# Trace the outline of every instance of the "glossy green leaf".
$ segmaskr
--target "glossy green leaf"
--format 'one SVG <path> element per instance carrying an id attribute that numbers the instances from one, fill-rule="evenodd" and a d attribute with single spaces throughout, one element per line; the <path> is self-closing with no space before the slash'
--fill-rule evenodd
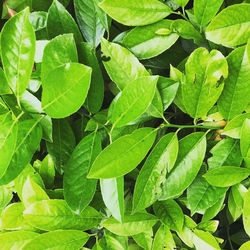
<path id="1" fill-rule="evenodd" d="M 240 144 L 241 152 L 247 167 L 249 167 L 250 165 L 250 119 L 246 119 L 243 124 L 241 131 L 241 135 Z"/>
<path id="2" fill-rule="evenodd" d="M 77 213 L 79 213 L 86 208 L 93 198 L 94 194 L 96 190 L 96 181 L 86 178 L 90 167 L 96 157 L 102 150 L 101 145 L 101 138 L 99 134 L 94 132 L 89 135 L 83 138 L 74 150 L 65 166 L 64 171 L 63 187 L 64 189 L 64 197 L 67 203 L 71 209 Z"/>
<path id="3" fill-rule="evenodd" d="M 26 208 L 24 212 L 24 216 L 25 220 L 29 222 L 32 226 L 41 230 L 47 231 L 51 231 L 61 229 L 65 230 L 70 229 L 82 230 L 82 231 L 90 229 L 94 227 L 97 227 L 101 219 L 100 215 L 93 207 L 88 207 L 80 213 L 76 214 L 69 208 L 64 200 L 45 200 L 39 201 L 34 203 L 27 208 Z"/>
<path id="4" fill-rule="evenodd" d="M 246 47 L 242 47 L 237 49 L 230 53 L 227 59 L 229 67 L 229 77 L 225 81 L 225 86 L 221 96 L 218 101 L 218 107 L 219 111 L 223 116 L 227 120 L 231 119 L 240 114 L 245 110 L 249 103 L 250 96 L 250 92 L 248 87 L 250 82 L 249 83 L 250 71 L 250 39 Z"/>
<path id="5" fill-rule="evenodd" d="M 127 49 L 123 47 L 118 44 L 109 42 L 103 38 L 102 40 L 101 47 L 103 55 L 103 63 L 106 70 L 109 76 L 113 82 L 115 82 L 119 89 L 122 90 L 126 85 L 139 77 L 150 75 L 148 72 L 135 56 Z M 122 64 L 118 63 L 122 60 Z"/>
<path id="6" fill-rule="evenodd" d="M 89 237 L 88 234 L 80 231 L 74 230 L 56 230 L 58 231 L 54 231 L 46 233 L 41 234 L 37 237 L 28 242 L 22 249 L 25 250 L 35 249 L 38 250 L 44 250 L 55 249 L 53 250 L 67 249 L 78 250 L 85 244 Z"/>
<path id="7" fill-rule="evenodd" d="M 91 68 L 81 64 L 75 63 L 68 63 L 63 66 L 58 67 L 54 70 L 50 72 L 43 82 L 42 105 L 44 110 L 47 114 L 53 118 L 63 118 L 72 114 L 78 110 L 83 104 L 87 96 L 88 90 L 90 85 L 91 75 Z M 60 85 L 56 84 L 60 81 Z M 71 101 L 74 100 L 74 102 Z"/>
<path id="8" fill-rule="evenodd" d="M 248 250 L 250 247 L 250 241 L 245 242 L 244 245 L 243 243 L 239 249 L 240 250 Z"/>
<path id="9" fill-rule="evenodd" d="M 250 169 L 237 167 L 229 166 L 221 166 L 223 167 L 215 168 L 213 169 L 208 171 L 204 176 L 203 174 L 204 177 L 208 182 L 210 184 L 217 187 L 226 187 L 231 186 L 237 184 L 248 177 L 250 174 Z"/>
<path id="10" fill-rule="evenodd" d="M 73 18 L 65 8 L 58 0 L 54 0 L 50 7 L 48 11 L 47 24 L 47 29 L 48 35 L 51 39 L 61 34 L 73 33 L 75 39 L 77 43 L 79 43 L 83 41 L 80 31 L 76 23 Z"/>
<path id="11" fill-rule="evenodd" d="M 0 69 L 0 82 L 1 80 L 0 89 L 0 94 L 3 95 L 7 94 L 11 94 L 12 92 L 8 84 L 8 82 L 4 72 L 1 67 Z"/>
<path id="12" fill-rule="evenodd" d="M 130 26 L 141 26 L 153 23 L 158 21 L 162 19 L 171 14 L 171 9 L 166 5 L 157 0 L 133 0 L 135 1 L 126 0 L 121 2 L 120 0 L 103 0 L 99 5 L 105 12 L 115 20 L 125 25 Z"/>
<path id="13" fill-rule="evenodd" d="M 5 186 L 1 186 L 0 189 L 0 214 L 5 207 L 6 207 L 13 197 L 12 191 Z"/>
<path id="14" fill-rule="evenodd" d="M 243 214 L 243 223 L 245 231 L 248 235 L 249 237 L 250 233 L 250 192 L 248 189 L 248 191 L 245 195 L 244 199 Z"/>
<path id="15" fill-rule="evenodd" d="M 101 192 L 104 203 L 110 212 L 113 217 L 120 222 L 123 222 L 124 214 L 124 180 L 122 176 L 118 178 L 104 179 L 100 179 L 100 182 Z"/>
<path id="16" fill-rule="evenodd" d="M 178 140 L 177 135 L 173 133 L 170 133 L 161 138 L 161 139 L 154 148 L 151 152 L 143 166 L 136 181 L 134 193 L 133 198 L 133 211 L 140 211 L 146 208 L 154 203 L 161 195 L 161 188 L 165 180 L 165 177 L 168 172 L 170 172 L 173 167 L 177 157 L 178 151 Z"/>
<path id="17" fill-rule="evenodd" d="M 118 139 L 111 144 L 102 151 L 97 157 L 92 166 L 88 175 L 88 178 L 99 178 L 106 179 L 118 177 L 122 176 L 128 173 L 137 167 L 137 166 L 147 154 L 154 142 L 156 134 L 156 131 L 150 128 L 143 128 L 135 130 L 132 134 L 123 136 Z"/>
<path id="18" fill-rule="evenodd" d="M 208 249 L 209 250 L 219 250 L 221 249 L 217 241 L 213 235 L 208 232 L 203 231 L 201 230 L 197 230 L 197 228 L 194 232 L 193 239 L 195 247 L 198 250 Z"/>
<path id="19" fill-rule="evenodd" d="M 158 76 L 147 76 L 145 77 L 141 77 L 133 81 L 126 86 L 119 97 L 113 102 L 110 110 L 109 111 L 110 120 L 114 127 L 121 127 L 127 125 L 135 120 L 141 116 L 147 109 L 151 103 L 154 97 L 156 89 L 156 85 L 158 80 Z"/>
<path id="20" fill-rule="evenodd" d="M 172 21 L 168 20 L 163 20 L 156 23 L 141 27 L 137 27 L 128 32 L 123 38 L 121 42 L 123 46 L 127 47 L 128 49 L 140 59 L 146 59 L 154 57 L 160 54 L 171 47 L 177 40 L 179 36 L 175 33 L 170 30 L 171 29 Z M 163 29 L 169 30 L 169 33 L 167 35 L 163 35 L 156 33 Z"/>
<path id="21" fill-rule="evenodd" d="M 214 43 L 218 44 L 222 44 L 224 46 L 228 47 L 232 47 L 245 44 L 250 36 L 250 29 L 249 25 L 250 19 L 249 14 L 250 8 L 250 4 L 236 4 L 226 8 L 219 13 L 211 22 L 209 26 L 207 27 L 206 32 L 206 38 Z"/>
<path id="22" fill-rule="evenodd" d="M 1 34 L 1 54 L 2 62 L 6 77 L 9 85 L 16 95 L 18 100 L 25 90 L 28 84 L 29 80 L 32 70 L 34 61 L 35 51 L 35 34 L 32 26 L 29 21 L 29 11 L 27 7 L 26 9 L 16 15 L 7 22 L 3 28 Z"/>
<path id="23" fill-rule="evenodd" d="M 123 223 L 118 222 L 118 221 L 113 218 L 110 218 L 102 222 L 102 226 L 107 229 L 113 233 L 117 235 L 124 236 L 128 236 L 135 235 L 140 233 L 145 232 L 151 229 L 157 221 L 156 217 L 150 214 L 146 213 L 135 213 L 137 214 L 130 215 L 126 215 L 125 214 Z"/>
<path id="24" fill-rule="evenodd" d="M 132 237 L 137 244 L 137 245 L 146 250 L 151 250 L 153 234 L 153 230 L 152 229 L 147 232 L 145 232 L 138 234 L 132 236 Z"/>
<path id="25" fill-rule="evenodd" d="M 206 147 L 206 137 L 204 133 L 200 132 L 196 132 L 191 134 L 180 140 L 179 145 L 179 153 L 174 167 L 171 172 L 167 176 L 162 190 L 162 194 L 159 200 L 164 200 L 176 197 L 182 194 L 185 189 L 192 183 L 199 171 L 203 161 L 205 155 Z"/>

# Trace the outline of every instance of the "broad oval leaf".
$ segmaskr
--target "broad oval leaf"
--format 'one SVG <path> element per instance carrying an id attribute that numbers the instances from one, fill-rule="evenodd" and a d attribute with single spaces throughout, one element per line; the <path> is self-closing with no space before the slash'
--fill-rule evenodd
<path id="1" fill-rule="evenodd" d="M 71 229 L 82 230 L 82 231 L 90 229 L 97 226 L 100 222 L 101 218 L 100 214 L 92 207 L 88 207 L 80 213 L 76 214 L 68 207 L 67 203 L 63 200 L 45 200 L 41 201 L 35 202 L 23 211 L 24 217 L 27 222 L 36 228 L 46 231 L 51 231 L 61 229 L 66 229 L 64 230 Z"/>
<path id="2" fill-rule="evenodd" d="M 249 189 L 245 195 L 244 199 L 243 214 L 243 223 L 245 231 L 248 235 L 249 237 L 250 233 L 250 191 Z"/>
<path id="3" fill-rule="evenodd" d="M 102 226 L 110 231 L 115 234 L 122 236 L 130 236 L 145 232 L 151 229 L 157 221 L 156 217 L 150 214 L 146 213 L 135 213 L 137 214 L 130 215 L 126 215 L 125 214 L 123 223 L 118 222 L 118 221 L 113 218 L 110 218 L 102 222 Z"/>
<path id="4" fill-rule="evenodd" d="M 160 197 L 161 193 L 161 187 L 165 180 L 167 172 L 170 172 L 176 160 L 178 152 L 178 139 L 176 133 L 170 133 L 161 138 L 148 157 L 142 168 L 136 181 L 133 198 L 133 211 L 140 211 L 146 208 L 151 205 Z"/>
<path id="5" fill-rule="evenodd" d="M 172 12 L 170 8 L 166 5 L 157 0 L 135 0 L 133 1 L 129 0 L 125 0 L 121 2 L 120 0 L 103 0 L 99 5 L 105 12 L 115 20 L 125 25 L 130 26 L 141 26 L 153 23 L 158 21 L 168 16 Z"/>
<path id="6" fill-rule="evenodd" d="M 78 110 L 83 104 L 87 96 L 88 90 L 90 85 L 91 75 L 91 68 L 82 64 L 74 63 L 67 63 L 66 65 L 58 67 L 50 72 L 42 84 L 43 88 L 42 97 L 42 105 L 43 109 L 47 114 L 53 118 L 63 118 L 68 116 L 72 114 Z"/>
<path id="7" fill-rule="evenodd" d="M 221 44 L 227 47 L 232 47 L 240 45 L 245 44 L 249 38 L 250 34 L 250 25 L 249 27 L 250 19 L 249 13 L 250 11 L 250 4 L 236 4 L 226 8 L 219 13 L 211 22 L 209 26 L 207 27 L 206 32 L 206 38 L 211 41 L 217 44 Z"/>
<path id="8" fill-rule="evenodd" d="M 131 134 L 123 136 L 118 139 L 104 149 L 97 157 L 92 166 L 88 175 L 88 178 L 97 178 L 106 179 L 118 177 L 122 176 L 128 173 L 134 169 L 141 162 L 148 152 L 153 144 L 156 136 L 156 131 L 151 128 L 141 128 L 136 130 Z"/>
<path id="9" fill-rule="evenodd" d="M 241 152 L 247 167 L 250 167 L 250 119 L 246 119 L 243 124 L 242 128 L 241 129 L 241 135 L 240 144 Z"/>
<path id="10" fill-rule="evenodd" d="M 114 127 L 121 127 L 127 125 L 141 116 L 147 109 L 150 105 L 155 95 L 156 89 L 156 85 L 158 80 L 158 76 L 144 76 L 146 77 L 141 77 L 128 84 L 121 93 L 119 97 L 115 99 L 109 111 L 110 120 Z"/>
<path id="11" fill-rule="evenodd" d="M 205 174 L 203 175 L 204 177 L 208 182 L 210 184 L 217 187 L 227 187 L 232 186 L 239 183 L 250 175 L 250 169 L 246 168 L 237 167 L 231 166 L 223 166 L 221 167 L 215 168 L 210 170 Z"/>
<path id="12" fill-rule="evenodd" d="M 192 183 L 199 171 L 203 161 L 205 155 L 206 149 L 206 135 L 201 132 L 197 132 L 191 134 L 180 140 L 179 145 L 179 153 L 174 167 L 171 172 L 167 175 L 166 180 L 163 187 L 162 194 L 159 200 L 164 200 L 173 198 L 178 196 L 182 194 L 185 189 Z"/>
<path id="13" fill-rule="evenodd" d="M 96 190 L 96 180 L 86 179 L 90 167 L 96 157 L 101 151 L 101 138 L 99 134 L 94 132 L 89 135 L 83 138 L 74 150 L 64 169 L 63 185 L 64 191 L 64 197 L 67 203 L 71 209 L 77 213 L 79 213 L 86 208 L 93 198 L 94 194 Z"/>
<path id="14" fill-rule="evenodd" d="M 26 9 L 17 14 L 6 23 L 3 28 L 1 32 L 1 57 L 3 66 L 8 83 L 11 88 L 14 92 L 17 97 L 18 101 L 28 85 L 32 70 L 34 61 L 35 51 L 35 33 L 32 26 L 29 21 L 29 11 L 27 7 Z"/>
<path id="15" fill-rule="evenodd" d="M 38 250 L 47 250 L 51 249 L 56 250 L 67 249 L 74 250 L 78 250 L 86 243 L 89 238 L 89 236 L 87 233 L 75 230 L 56 230 L 58 231 L 54 231 L 41 234 L 32 240 L 27 243 L 22 249 L 25 250 L 35 249 Z"/>

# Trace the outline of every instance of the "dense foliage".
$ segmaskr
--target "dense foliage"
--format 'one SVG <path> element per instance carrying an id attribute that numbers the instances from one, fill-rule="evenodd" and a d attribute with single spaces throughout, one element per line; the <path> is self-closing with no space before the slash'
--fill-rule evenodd
<path id="1" fill-rule="evenodd" d="M 1 6 L 0 122 L 0 250 L 91 249 L 117 250 L 138 249 L 154 250 L 171 249 L 191 249 L 204 250 L 231 249 L 250 250 L 250 244 L 250 19 L 250 1 L 246 0 L 82 0 L 6 0 Z"/>

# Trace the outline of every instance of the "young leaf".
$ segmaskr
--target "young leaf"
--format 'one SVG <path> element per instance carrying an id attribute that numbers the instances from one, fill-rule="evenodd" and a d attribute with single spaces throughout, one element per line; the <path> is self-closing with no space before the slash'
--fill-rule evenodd
<path id="1" fill-rule="evenodd" d="M 250 175 L 250 169 L 238 167 L 230 166 L 222 166 L 208 171 L 204 176 L 203 174 L 204 177 L 208 182 L 210 184 L 217 187 L 228 187 L 239 183 Z"/>
<path id="2" fill-rule="evenodd" d="M 93 198 L 94 194 L 96 190 L 96 180 L 86 179 L 90 167 L 96 157 L 101 151 L 101 138 L 99 134 L 94 132 L 89 135 L 83 138 L 74 150 L 67 163 L 64 169 L 63 187 L 64 189 L 64 197 L 67 203 L 71 209 L 77 213 L 79 213 L 86 208 Z"/>
<path id="3" fill-rule="evenodd" d="M 14 92 L 18 100 L 24 92 L 29 82 L 33 66 L 35 53 L 35 34 L 32 26 L 29 21 L 29 11 L 27 7 L 26 9 L 17 14 L 6 23 L 3 28 L 1 32 L 1 57 L 3 66 L 8 83 L 10 87 Z"/>
<path id="4" fill-rule="evenodd" d="M 205 155 L 206 149 L 206 137 L 204 133 L 200 132 L 196 132 L 189 135 L 182 139 L 179 143 L 179 151 L 177 159 L 174 167 L 171 172 L 167 176 L 162 190 L 162 194 L 159 200 L 165 200 L 173 198 L 178 196 L 182 194 L 185 189 L 192 183 L 199 171 L 203 161 Z"/>
<path id="5" fill-rule="evenodd" d="M 184 215 L 182 211 L 182 210 L 178 204 L 178 203 L 173 200 L 168 200 L 166 201 L 159 201 L 154 204 L 154 211 L 156 215 L 162 222 L 165 225 L 170 229 L 178 232 L 182 230 L 184 223 Z"/>
<path id="6" fill-rule="evenodd" d="M 177 135 L 173 133 L 170 133 L 161 138 L 148 157 L 139 174 L 136 181 L 133 198 L 133 212 L 141 211 L 154 203 L 158 198 L 161 194 L 161 187 L 165 180 L 166 173 L 170 172 L 176 160 L 178 152 L 178 140 Z"/>
<path id="7" fill-rule="evenodd" d="M 99 5 L 105 12 L 115 20 L 125 25 L 130 26 L 141 26 L 149 24 L 154 23 L 162 19 L 171 14 L 171 9 L 166 5 L 157 0 L 133 0 L 135 1 L 126 0 L 122 1 L 118 0 L 103 0 Z"/>
<path id="8" fill-rule="evenodd" d="M 130 236 L 145 232 L 151 229 L 157 221 L 156 217 L 150 214 L 146 213 L 135 213 L 137 214 L 130 215 L 126 215 L 125 214 L 123 223 L 121 223 L 114 219 L 115 218 L 110 218 L 102 222 L 102 226 L 107 229 L 113 233 L 117 235 L 124 236 Z"/>
<path id="9" fill-rule="evenodd" d="M 110 212 L 113 217 L 117 220 L 122 223 L 123 222 L 124 214 L 124 180 L 123 176 L 118 178 L 104 179 L 100 179 L 100 182 L 101 192 L 104 203 Z"/>
<path id="10" fill-rule="evenodd" d="M 41 201 L 35 202 L 23 211 L 24 217 L 27 222 L 33 226 L 38 229 L 46 231 L 51 231 L 61 229 L 66 229 L 64 230 L 71 229 L 82 230 L 82 231 L 90 229 L 97 226 L 101 219 L 100 215 L 93 207 L 88 207 L 80 213 L 76 214 L 69 208 L 64 200 L 45 200 Z"/>
<path id="11" fill-rule="evenodd" d="M 121 44 L 128 48 L 128 49 L 140 59 L 148 59 L 156 56 L 160 54 L 171 47 L 177 40 L 179 36 L 175 33 L 171 31 L 172 21 L 168 20 L 163 20 L 156 23 L 141 27 L 137 27 L 128 32 L 122 39 Z M 165 35 L 158 34 L 157 32 L 163 29 L 169 30 L 169 34 Z"/>
<path id="12" fill-rule="evenodd" d="M 89 234 L 80 231 L 74 230 L 56 230 L 58 231 L 54 231 L 46 233 L 41 234 L 37 237 L 28 242 L 22 249 L 24 250 L 37 249 L 35 250 L 56 249 L 67 249 L 78 250 L 86 243 L 89 238 Z"/>
<path id="13" fill-rule="evenodd" d="M 241 131 L 241 135 L 240 144 L 241 152 L 247 167 L 250 167 L 250 119 L 246 119 L 243 124 Z"/>
<path id="14" fill-rule="evenodd" d="M 158 76 L 147 76 L 145 77 L 141 77 L 133 81 L 126 86 L 122 92 L 118 99 L 115 99 L 109 111 L 110 120 L 114 127 L 121 127 L 127 125 L 135 120 L 141 116 L 147 109 L 150 105 L 154 97 L 156 90 L 156 85 L 158 80 Z"/>
<path id="15" fill-rule="evenodd" d="M 244 199 L 243 214 L 243 223 L 245 231 L 248 235 L 249 237 L 250 233 L 250 192 L 248 189 L 248 191 L 245 195 Z"/>
<path id="16" fill-rule="evenodd" d="M 103 63 L 106 70 L 108 74 L 112 81 L 116 83 L 117 87 L 121 90 L 129 83 L 138 78 L 138 77 L 147 76 L 149 75 L 149 73 L 134 55 L 127 49 L 123 47 L 118 44 L 112 43 L 104 39 L 103 38 L 101 44 L 101 48 L 103 55 Z M 123 62 L 122 64 L 118 63 L 122 60 Z"/>
<path id="17" fill-rule="evenodd" d="M 151 128 L 143 128 L 135 130 L 132 134 L 123 136 L 118 139 L 111 144 L 107 147 L 98 155 L 91 168 L 88 175 L 88 178 L 97 178 L 106 179 L 119 177 L 124 175 L 128 173 L 134 169 L 141 162 L 148 152 L 153 144 L 156 136 L 156 131 Z"/>
<path id="18" fill-rule="evenodd" d="M 84 65 L 76 63 L 69 63 L 58 67 L 52 71 L 51 71 L 43 82 L 42 103 L 43 108 L 46 113 L 53 118 L 63 118 L 68 116 L 72 114 L 78 110 L 83 104 L 87 96 L 90 84 L 92 69 Z M 60 81 L 60 85 L 56 84 Z M 74 100 L 74 102 L 71 101 Z"/>
<path id="19" fill-rule="evenodd" d="M 249 38 L 250 34 L 250 25 L 249 27 L 250 19 L 249 13 L 250 11 L 250 5 L 242 3 L 243 4 L 236 4 L 228 7 L 223 10 L 213 19 L 209 25 L 206 30 L 206 38 L 214 43 L 218 44 L 222 44 L 224 46 L 228 47 L 232 47 L 245 44 Z"/>

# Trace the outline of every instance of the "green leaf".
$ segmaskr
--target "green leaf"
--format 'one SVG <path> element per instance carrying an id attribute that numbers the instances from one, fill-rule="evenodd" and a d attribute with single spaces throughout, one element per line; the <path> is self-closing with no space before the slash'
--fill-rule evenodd
<path id="1" fill-rule="evenodd" d="M 209 0 L 211 1 L 203 0 L 194 0 L 194 15 L 198 24 L 199 24 L 201 28 L 205 27 L 211 20 L 216 14 L 219 10 L 223 2 L 223 0 Z"/>
<path id="2" fill-rule="evenodd" d="M 250 192 L 248 189 L 248 191 L 245 195 L 244 199 L 243 214 L 243 223 L 245 231 L 248 235 L 249 237 L 250 233 Z"/>
<path id="3" fill-rule="evenodd" d="M 247 167 L 249 167 L 250 165 L 250 119 L 246 119 L 243 124 L 241 131 L 241 135 L 240 144 L 241 152 Z"/>
<path id="4" fill-rule="evenodd" d="M 105 12 L 115 20 L 125 25 L 130 26 L 141 26 L 149 24 L 154 23 L 162 19 L 171 14 L 171 9 L 167 6 L 157 0 L 142 0 L 144 1 L 138 0 L 131 1 L 129 0 L 125 0 L 121 2 L 120 0 L 103 0 L 99 5 Z"/>
<path id="5" fill-rule="evenodd" d="M 12 191 L 5 186 L 0 186 L 0 213 L 1 213 L 3 209 L 7 206 L 12 199 L 13 197 Z"/>
<path id="6" fill-rule="evenodd" d="M 73 36 L 73 34 L 64 34 L 56 37 L 49 41 L 49 42 L 45 47 L 43 55 L 42 62 L 41 75 L 42 81 L 45 81 L 50 72 L 56 69 L 57 67 L 65 65 L 70 62 L 78 62 L 77 50 L 75 42 Z"/>
<path id="7" fill-rule="evenodd" d="M 170 30 L 172 24 L 172 20 L 162 20 L 162 21 L 152 24 L 145 26 L 135 28 L 128 32 L 122 39 L 121 44 L 127 48 L 140 59 L 148 59 L 156 56 L 162 53 L 166 50 L 170 48 L 177 40 L 179 36 L 175 33 Z M 171 31 L 166 35 L 162 35 L 157 33 L 158 31 L 164 29 L 166 29 Z"/>
<path id="8" fill-rule="evenodd" d="M 245 242 L 244 245 L 243 243 L 239 249 L 240 250 L 248 250 L 250 247 L 250 241 Z"/>
<path id="9" fill-rule="evenodd" d="M 79 56 L 79 62 L 80 62 L 92 68 L 92 74 L 90 87 L 88 93 L 88 95 L 85 102 L 85 105 L 87 108 L 91 113 L 95 113 L 100 110 L 101 107 L 103 102 L 104 96 L 104 82 L 101 70 L 95 53 L 89 44 L 85 43 L 81 43 L 79 46 L 78 50 Z"/>
<path id="10" fill-rule="evenodd" d="M 61 229 L 65 230 L 70 229 L 82 230 L 82 231 L 90 229 L 97 226 L 101 219 L 100 215 L 93 207 L 88 207 L 80 213 L 76 214 L 69 208 L 64 200 L 45 200 L 39 201 L 34 203 L 27 208 L 26 208 L 24 212 L 24 216 L 25 220 L 29 222 L 32 226 L 41 230 L 47 231 L 51 231 Z"/>
<path id="11" fill-rule="evenodd" d="M 203 48 L 198 48 L 190 55 L 185 65 L 185 74 L 182 79 L 180 87 L 176 97 L 178 101 L 176 103 L 179 107 L 179 101 L 181 104 L 180 109 L 184 105 L 185 110 L 188 114 L 194 118 L 198 118 L 205 117 L 207 113 L 214 105 L 220 96 L 224 86 L 223 79 L 227 77 L 228 73 L 228 69 L 227 62 L 225 58 L 222 53 L 216 50 L 213 50 L 209 53 L 207 49 Z"/>
<path id="12" fill-rule="evenodd" d="M 156 215 L 162 222 L 165 225 L 170 229 L 178 232 L 182 230 L 184 223 L 184 215 L 181 208 L 180 207 L 176 201 L 172 200 L 169 200 L 165 201 L 159 201 L 154 204 L 154 211 Z"/>
<path id="13" fill-rule="evenodd" d="M 117 44 L 109 42 L 103 38 L 101 44 L 101 48 L 103 55 L 103 63 L 106 70 L 109 76 L 113 82 L 115 82 L 119 89 L 122 90 L 126 85 L 139 77 L 145 76 L 149 76 L 149 73 L 134 55 L 127 49 Z M 123 63 L 120 64 L 121 59 Z"/>
<path id="14" fill-rule="evenodd" d="M 174 0 L 179 6 L 184 7 L 186 6 L 189 1 L 190 0 Z"/>
<path id="15" fill-rule="evenodd" d="M 100 179 L 100 182 L 101 192 L 104 203 L 110 212 L 113 217 L 117 220 L 122 223 L 124 218 L 124 180 L 123 176 L 118 178 L 104 179 Z"/>
<path id="16" fill-rule="evenodd" d="M 62 170 L 69 159 L 71 154 L 73 151 L 76 143 L 74 134 L 72 129 L 67 119 L 63 119 L 59 120 L 53 120 L 53 143 L 47 142 L 47 148 L 49 153 L 52 157 L 55 163 L 55 165 L 56 169 L 60 172 L 62 172 Z"/>
<path id="17" fill-rule="evenodd" d="M 75 63 L 68 63 L 63 66 L 58 67 L 49 73 L 47 77 L 43 80 L 42 104 L 43 109 L 47 114 L 53 118 L 63 118 L 68 116 L 76 112 L 83 104 L 87 96 L 88 90 L 90 85 L 91 75 L 91 68 L 81 64 Z M 60 81 L 60 85 L 56 84 Z M 71 101 L 74 100 L 74 102 Z"/>
<path id="18" fill-rule="evenodd" d="M 12 93 L 11 89 L 9 87 L 8 82 L 5 75 L 4 70 L 3 72 L 2 68 L 0 68 L 0 79 L 1 83 L 0 88 L 0 93 L 1 95 L 10 94 Z"/>
<path id="19" fill-rule="evenodd" d="M 132 237 L 137 244 L 139 246 L 146 250 L 151 250 L 153 234 L 153 230 L 152 229 L 147 232 L 145 232 L 138 234 L 132 236 Z"/>
<path id="20" fill-rule="evenodd" d="M 96 0 L 74 0 L 74 5 L 77 21 L 79 25 L 81 31 L 84 37 L 88 43 L 90 43 L 93 48 L 97 47 L 99 44 L 101 39 L 104 34 L 105 30 L 105 26 L 103 25 L 102 21 L 99 16 L 101 14 L 102 10 L 98 7 L 97 2 L 98 4 L 99 0 L 95 1 Z M 102 14 L 102 18 L 107 19 L 107 18 L 103 12 Z"/>
<path id="21" fill-rule="evenodd" d="M 71 209 L 77 213 L 79 213 L 86 208 L 93 198 L 96 190 L 96 180 L 86 179 L 90 167 L 96 157 L 102 150 L 101 145 L 101 138 L 99 134 L 94 132 L 89 135 L 83 138 L 74 150 L 67 163 L 64 169 L 63 187 L 64 189 L 64 197 L 67 203 Z"/>
<path id="22" fill-rule="evenodd" d="M 250 169 L 238 167 L 230 166 L 221 166 L 223 167 L 215 168 L 213 169 L 208 171 L 204 176 L 203 174 L 204 178 L 208 181 L 208 183 L 214 186 L 221 187 L 228 187 L 239 183 L 250 175 Z"/>
<path id="23" fill-rule="evenodd" d="M 133 211 L 140 211 L 150 206 L 160 197 L 161 193 L 161 188 L 165 180 L 166 173 L 171 171 L 173 167 L 177 157 L 178 151 L 178 139 L 176 133 L 170 133 L 161 138 L 161 139 L 154 148 L 151 152 L 143 166 L 136 181 L 133 198 Z"/>
<path id="24" fill-rule="evenodd" d="M 218 101 L 218 107 L 219 111 L 225 119 L 229 120 L 242 113 L 247 107 L 249 103 L 250 96 L 250 92 L 248 87 L 250 83 L 250 40 L 249 41 L 246 47 L 237 48 L 231 52 L 227 58 L 228 63 L 229 67 L 229 77 L 225 80 L 225 84 L 224 89 Z"/>
<path id="25" fill-rule="evenodd" d="M 156 131 L 151 128 L 142 128 L 136 130 L 131 134 L 123 136 L 118 139 L 108 146 L 98 155 L 91 168 L 88 175 L 88 178 L 97 178 L 106 179 L 118 177 L 122 176 L 128 173 L 134 169 L 141 162 L 148 152 L 153 144 L 156 136 Z"/>
<path id="26" fill-rule="evenodd" d="M 1 234 L 0 235 L 1 248 L 4 250 L 11 249 L 23 249 L 23 248 L 26 244 L 32 240 L 37 238 L 38 234 L 34 232 L 27 231 L 23 231 L 19 230 L 21 231 L 6 232 Z"/>
<path id="27" fill-rule="evenodd" d="M 207 249 L 208 250 L 219 250 L 221 249 L 216 239 L 213 235 L 208 232 L 207 232 L 200 230 L 195 229 L 193 236 L 193 242 L 195 246 L 196 249 L 199 250 Z"/>
<path id="28" fill-rule="evenodd" d="M 126 86 L 119 97 L 113 101 L 111 108 L 109 111 L 110 120 L 114 127 L 121 127 L 127 125 L 135 120 L 141 116 L 147 109 L 150 105 L 154 97 L 156 90 L 156 85 L 158 80 L 158 76 L 144 76 L 146 77 L 141 77 L 133 81 Z"/>
<path id="29" fill-rule="evenodd" d="M 249 38 L 250 34 L 250 25 L 249 27 L 250 19 L 249 13 L 250 11 L 250 4 L 246 4 L 242 3 L 243 4 L 236 4 L 228 7 L 223 10 L 213 19 L 209 25 L 206 30 L 206 38 L 214 43 L 218 44 L 222 44 L 224 46 L 228 47 L 232 47 L 245 44 Z"/>
<path id="30" fill-rule="evenodd" d="M 13 91 L 17 97 L 18 101 L 28 85 L 32 70 L 34 61 L 35 51 L 35 34 L 32 26 L 29 21 L 29 11 L 27 7 L 26 9 L 22 11 L 9 20 L 4 26 L 1 33 L 1 57 L 3 66 L 8 83 L 10 87 Z"/>
<path id="31" fill-rule="evenodd" d="M 138 234 L 144 232 L 146 232 L 152 228 L 157 221 L 156 217 L 150 214 L 146 213 L 135 213 L 137 214 L 130 215 L 126 215 L 125 214 L 123 223 L 118 222 L 118 221 L 113 218 L 110 218 L 102 222 L 102 226 L 113 233 L 117 235 L 124 236 L 130 236 Z"/>
<path id="32" fill-rule="evenodd" d="M 204 133 L 200 132 L 196 132 L 191 134 L 180 140 L 179 145 L 179 151 L 178 155 L 177 160 L 174 167 L 171 172 L 167 175 L 166 180 L 163 187 L 162 194 L 159 200 L 164 200 L 176 197 L 181 195 L 186 188 L 192 183 L 199 171 L 203 161 L 205 155 L 206 147 L 206 137 Z"/>
<path id="33" fill-rule="evenodd" d="M 22 249 L 25 250 L 35 249 L 38 250 L 47 250 L 52 249 L 56 250 L 65 249 L 79 250 L 87 241 L 89 239 L 89 235 L 86 233 L 80 231 L 74 230 L 56 230 L 58 231 L 54 231 L 46 233 L 41 234 L 27 243 Z"/>
<path id="34" fill-rule="evenodd" d="M 204 214 L 207 209 L 211 207 L 215 204 L 223 197 L 224 197 L 227 190 L 227 188 L 223 188 L 211 186 L 205 179 L 199 176 L 195 180 L 188 188 L 187 191 L 187 200 L 190 207 L 191 213 L 192 215 L 196 213 Z"/>
<path id="35" fill-rule="evenodd" d="M 58 0 L 54 0 L 50 7 L 48 11 L 47 22 L 47 30 L 49 38 L 53 38 L 61 34 L 73 33 L 76 42 L 79 43 L 83 41 L 82 36 L 76 23 L 73 18 L 65 8 Z"/>

